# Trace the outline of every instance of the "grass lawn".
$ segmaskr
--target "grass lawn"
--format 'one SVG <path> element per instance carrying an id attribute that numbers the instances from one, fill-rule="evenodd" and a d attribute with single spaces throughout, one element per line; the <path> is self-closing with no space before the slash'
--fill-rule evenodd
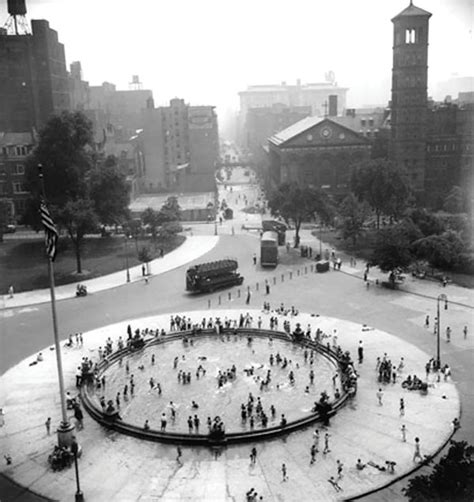
<path id="1" fill-rule="evenodd" d="M 167 253 L 173 250 L 185 241 L 185 237 L 181 235 L 176 235 L 166 240 L 156 242 L 156 247 L 152 245 L 149 239 L 138 239 L 137 246 L 132 238 L 128 243 L 128 250 L 126 254 L 124 236 L 86 238 L 83 243 L 82 258 L 82 275 L 76 275 L 76 260 L 73 245 L 67 237 L 60 238 L 54 269 L 56 286 L 85 280 L 125 269 L 127 254 L 130 267 L 140 264 L 136 251 L 144 246 L 150 247 L 152 258 L 158 257 L 161 247 Z M 45 288 L 49 287 L 48 270 L 47 261 L 45 257 L 44 238 L 39 239 L 23 239 L 7 240 L 0 244 L 0 294 L 6 294 L 9 286 L 13 285 L 16 292 Z"/>

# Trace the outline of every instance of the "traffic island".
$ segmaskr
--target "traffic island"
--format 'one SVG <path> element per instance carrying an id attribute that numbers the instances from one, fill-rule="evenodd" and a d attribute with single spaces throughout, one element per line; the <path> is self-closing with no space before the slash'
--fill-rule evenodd
<path id="1" fill-rule="evenodd" d="M 459 416 L 460 402 L 455 386 L 449 379 L 437 382 L 435 375 L 428 377 L 428 394 L 403 389 L 401 383 L 409 375 L 424 376 L 429 355 L 391 334 L 362 325 L 334 318 L 304 314 L 293 317 L 248 310 L 254 324 L 262 316 L 262 329 L 268 330 L 270 317 L 278 317 L 280 327 L 285 320 L 291 324 L 290 334 L 296 330 L 296 323 L 311 327 L 311 332 L 322 331 L 321 346 L 333 345 L 335 335 L 339 345 L 356 359 L 360 340 L 364 346 L 363 361 L 354 365 L 358 375 L 356 396 L 339 408 L 327 427 L 316 421 L 285 434 L 280 434 L 258 441 L 227 443 L 218 438 L 213 446 L 178 443 L 183 453 L 177 461 L 177 444 L 148 441 L 103 426 L 85 413 L 84 429 L 77 431 L 77 439 L 83 449 L 78 464 L 84 500 L 95 501 L 112 500 L 175 499 L 195 501 L 245 499 L 245 493 L 252 487 L 267 500 L 275 500 L 277 496 L 288 501 L 305 499 L 328 500 L 352 499 L 380 489 L 412 472 L 438 452 L 453 434 L 452 420 Z M 1 466 L 4 474 L 28 489 L 54 500 L 71 500 L 76 488 L 73 468 L 53 472 L 47 462 L 56 438 L 48 435 L 43 424 L 49 415 L 54 425 L 61 422 L 54 350 L 47 348 L 43 352 L 44 360 L 30 367 L 34 355 L 11 369 L 0 378 L 5 423 L 0 429 L 0 449 L 11 457 L 11 463 Z M 126 338 L 128 324 L 142 332 L 159 329 L 169 330 L 169 314 L 127 321 L 83 334 L 84 343 L 63 349 L 64 374 L 67 390 L 73 397 L 80 392 L 76 385 L 77 369 L 86 357 L 99 364 L 98 352 L 111 340 L 117 348 L 119 337 Z M 148 351 L 171 349 L 172 358 L 155 359 L 155 365 L 162 365 L 172 374 L 174 358 L 189 354 L 180 334 L 175 342 L 157 343 L 129 355 L 130 372 L 137 378 L 140 353 L 152 358 Z M 397 363 L 404 357 L 404 364 L 396 383 L 380 383 L 376 370 L 376 358 L 385 355 Z M 238 319 L 247 310 L 226 310 L 179 312 L 194 324 L 205 318 Z M 245 365 L 268 361 L 269 354 L 256 349 L 250 362 L 243 330 L 241 349 L 232 351 L 242 360 L 238 367 L 250 369 Z M 209 381 L 202 392 L 193 391 L 193 384 L 179 384 L 183 393 L 190 389 L 200 406 L 217 390 L 216 374 Z M 281 341 L 289 348 L 279 355 L 297 361 L 292 354 L 304 352 L 304 347 L 290 341 Z M 158 423 L 162 413 L 170 408 L 152 405 L 147 412 L 150 423 Z M 343 491 L 338 493 L 328 479 L 337 475 L 337 459 L 344 465 L 339 485 Z M 320 440 L 315 462 L 311 463 L 311 447 L 315 442 L 315 428 L 319 431 Z M 220 340 L 214 335 L 205 335 L 213 343 L 239 347 L 239 342 Z M 268 346 L 268 333 L 251 335 L 256 348 L 259 340 Z M 187 404 L 194 398 L 177 395 L 174 401 L 179 415 L 181 400 Z M 249 464 L 249 454 L 254 444 L 258 454 L 256 464 Z M 414 458 L 416 436 L 421 440 L 421 458 Z M 298 387 L 285 387 L 281 392 L 300 396 Z M 286 464 L 288 481 L 282 483 L 282 463 Z M 336 389 L 330 382 L 328 393 L 332 402 Z M 113 376 L 106 373 L 106 386 L 113 386 Z M 404 415 L 399 410 L 400 397 L 404 399 Z M 378 399 L 379 387 L 383 389 L 382 405 Z M 327 386 L 326 380 L 317 390 L 321 393 Z M 358 458 L 365 466 L 361 471 L 357 467 Z M 328 443 L 327 452 L 323 453 L 326 434 Z M 400 430 L 405 425 L 405 442 Z M 220 371 L 228 369 L 224 362 Z"/>

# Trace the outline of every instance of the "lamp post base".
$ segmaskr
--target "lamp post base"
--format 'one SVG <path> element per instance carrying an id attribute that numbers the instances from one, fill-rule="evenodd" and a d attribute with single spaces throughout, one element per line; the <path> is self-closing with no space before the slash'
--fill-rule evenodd
<path id="1" fill-rule="evenodd" d="M 73 424 L 69 423 L 61 422 L 57 430 L 58 442 L 58 446 L 63 447 L 70 448 L 73 442 L 74 430 L 75 428 Z"/>
<path id="2" fill-rule="evenodd" d="M 82 491 L 77 491 L 75 494 L 75 502 L 84 502 L 84 495 Z"/>

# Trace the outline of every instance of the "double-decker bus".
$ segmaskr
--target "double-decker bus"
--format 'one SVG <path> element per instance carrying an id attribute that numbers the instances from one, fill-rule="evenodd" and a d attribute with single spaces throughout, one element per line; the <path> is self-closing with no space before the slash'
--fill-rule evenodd
<path id="1" fill-rule="evenodd" d="M 238 264 L 237 260 L 231 259 L 225 259 L 196 265 L 189 268 L 186 273 L 186 290 L 192 292 L 211 292 L 217 289 L 242 284 L 244 278 L 237 272 Z"/>
<path id="2" fill-rule="evenodd" d="M 261 241 L 261 245 L 260 262 L 262 267 L 268 266 L 269 267 L 276 267 L 278 263 L 278 236 L 276 232 L 271 231 L 267 231 L 262 234 Z"/>

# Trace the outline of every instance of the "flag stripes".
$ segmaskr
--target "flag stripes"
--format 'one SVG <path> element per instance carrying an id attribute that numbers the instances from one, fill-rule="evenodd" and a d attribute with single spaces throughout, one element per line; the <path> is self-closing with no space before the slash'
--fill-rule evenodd
<path id="1" fill-rule="evenodd" d="M 53 261 L 56 255 L 57 243 L 58 237 L 59 235 L 53 220 L 45 203 L 41 201 L 40 208 L 41 221 L 45 231 L 45 238 L 46 252 L 49 258 Z"/>

